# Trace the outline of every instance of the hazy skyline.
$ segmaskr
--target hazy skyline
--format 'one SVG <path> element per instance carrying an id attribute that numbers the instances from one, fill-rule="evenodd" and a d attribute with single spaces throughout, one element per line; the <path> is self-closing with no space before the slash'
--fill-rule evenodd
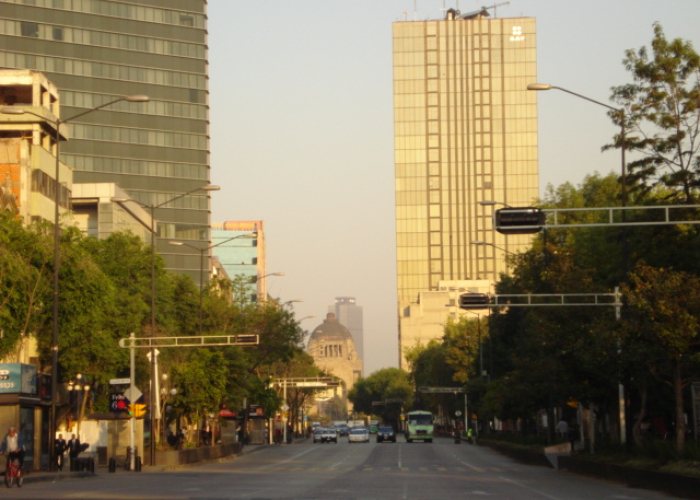
<path id="1" fill-rule="evenodd" d="M 394 198 L 393 119 L 391 22 L 443 18 L 442 6 L 468 12 L 482 8 L 482 1 L 405 0 L 340 2 L 313 0 L 260 2 L 240 0 L 209 2 L 209 39 L 212 183 L 221 185 L 221 191 L 212 195 L 212 221 L 237 220 L 265 220 L 268 272 L 284 272 L 284 277 L 268 277 L 268 293 L 285 301 L 301 298 L 305 302 L 293 304 L 297 318 L 316 315 L 301 324 L 308 331 L 321 323 L 336 296 L 353 296 L 364 310 L 364 374 L 398 364 Z M 700 3 L 696 0 L 616 0 L 514 0 L 497 8 L 497 17 L 533 17 L 537 19 L 538 81 L 563 87 L 608 104 L 610 88 L 632 80 L 622 64 L 625 50 L 650 45 L 653 22 L 660 22 L 668 38 L 686 38 L 700 51 L 697 21 L 700 16 Z M 620 152 L 599 150 L 616 132 L 604 108 L 559 91 L 539 92 L 540 194 L 548 184 L 580 183 L 588 173 L 620 171 Z"/>

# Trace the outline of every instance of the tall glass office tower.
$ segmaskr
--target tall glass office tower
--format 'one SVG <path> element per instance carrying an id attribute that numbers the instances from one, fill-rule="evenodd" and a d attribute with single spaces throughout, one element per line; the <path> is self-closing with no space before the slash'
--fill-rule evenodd
<path id="1" fill-rule="evenodd" d="M 182 241 L 198 248 L 209 247 L 210 201 L 206 192 L 199 192 L 168 203 L 171 199 L 209 183 L 207 21 L 205 0 L 141 0 L 117 1 L 93 0 L 0 0 L 0 67 L 35 70 L 44 73 L 60 91 L 61 117 L 65 119 L 124 95 L 146 94 L 152 99 L 149 103 L 120 103 L 69 122 L 69 141 L 61 146 L 61 160 L 74 169 L 74 183 L 115 183 L 124 188 L 133 199 L 147 206 L 165 205 L 155 211 L 158 232 L 157 251 L 164 256 L 168 269 L 190 273 L 198 283 L 200 253 L 187 246 L 168 246 L 168 239 Z"/>
<path id="2" fill-rule="evenodd" d="M 393 23 L 393 53 L 395 120 L 395 168 L 398 295 L 400 351 L 413 344 L 420 334 L 406 335 L 409 329 L 420 330 L 415 318 L 408 318 L 412 304 L 417 304 L 420 292 L 439 290 L 440 283 L 468 280 L 494 280 L 506 269 L 505 252 L 515 252 L 528 244 L 530 237 L 519 235 L 504 236 L 494 231 L 492 221 L 493 205 L 485 206 L 478 202 L 489 200 L 512 206 L 529 206 L 538 195 L 537 116 L 535 93 L 526 91 L 527 84 L 536 81 L 536 51 L 535 18 L 489 19 L 484 11 L 465 16 L 450 8 L 444 19 L 431 21 L 406 21 Z"/>

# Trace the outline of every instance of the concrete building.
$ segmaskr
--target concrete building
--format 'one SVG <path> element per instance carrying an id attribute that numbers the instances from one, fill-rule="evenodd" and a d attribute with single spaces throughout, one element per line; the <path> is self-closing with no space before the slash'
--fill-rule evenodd
<path id="1" fill-rule="evenodd" d="M 242 276 L 248 285 L 247 299 L 253 302 L 263 301 L 267 299 L 266 247 L 264 225 L 263 221 L 228 221 L 226 222 L 212 224 L 212 252 L 230 279 Z"/>
<path id="2" fill-rule="evenodd" d="M 346 326 L 349 330 L 354 341 L 356 350 L 361 360 L 364 361 L 364 353 L 363 310 L 361 306 L 358 306 L 354 297 L 336 297 L 334 305 L 329 307 L 329 312 L 334 313 L 339 323 Z"/>
<path id="3" fill-rule="evenodd" d="M 466 16 L 451 8 L 442 20 L 402 21 L 393 24 L 393 62 L 394 76 L 397 272 L 400 366 L 406 368 L 403 350 L 419 339 L 423 342 L 435 337 L 421 330 L 420 321 L 412 316 L 425 292 L 438 291 L 441 283 L 474 280 L 495 281 L 506 268 L 504 252 L 490 244 L 515 253 L 529 244 L 530 237 L 521 235 L 504 236 L 494 231 L 492 222 L 493 206 L 482 206 L 479 202 L 489 200 L 513 206 L 529 206 L 538 195 L 537 118 L 535 93 L 526 91 L 527 84 L 536 80 L 536 32 L 534 18 L 489 19 L 486 9 Z M 491 245 L 472 245 L 472 241 L 482 241 Z"/>
<path id="4" fill-rule="evenodd" d="M 56 150 L 57 124 L 60 117 L 59 95 L 56 87 L 43 74 L 26 70 L 0 70 L 0 104 L 5 113 L 0 114 L 0 180 L 8 194 L 13 195 L 18 213 L 26 222 L 43 221 L 54 223 L 56 192 L 59 200 L 59 217 L 64 220 L 69 213 L 69 201 L 73 180 L 71 168 L 59 162 L 59 186 L 56 181 Z M 61 126 L 58 135 L 62 140 L 66 139 L 66 128 Z M 8 114 L 16 110 L 27 111 L 22 114 Z"/>
<path id="5" fill-rule="evenodd" d="M 149 95 L 149 103 L 120 102 L 67 123 L 71 140 L 61 147 L 61 160 L 74 169 L 74 183 L 114 183 L 126 191 L 131 198 L 147 206 L 162 206 L 155 211 L 158 229 L 157 250 L 164 257 L 167 269 L 190 274 L 197 283 L 199 279 L 199 257 L 183 246 L 168 246 L 168 240 L 187 241 L 197 247 L 209 245 L 210 201 L 207 192 L 195 193 L 170 202 L 173 198 L 209 183 L 207 20 L 207 2 L 203 0 L 132 0 L 128 2 L 89 0 L 73 1 L 35 0 L 31 1 L 0 0 L 0 67 L 41 71 L 59 90 L 64 120 L 125 95 Z M 71 186 L 61 186 L 62 199 L 68 202 Z"/>
<path id="6" fill-rule="evenodd" d="M 337 389 L 330 389 L 315 396 L 319 410 L 322 410 L 323 402 L 329 400 L 336 394 L 344 399 L 350 413 L 353 405 L 347 400 L 347 393 L 358 379 L 363 376 L 363 364 L 357 352 L 350 330 L 339 322 L 334 313 L 328 313 L 324 322 L 315 328 L 310 337 L 307 347 L 307 351 L 313 358 L 316 365 L 342 380 L 344 384 L 342 394 L 337 394 Z"/>
<path id="7" fill-rule="evenodd" d="M 139 237 L 146 244 L 150 246 L 152 221 L 149 212 L 136 204 L 128 203 L 112 203 L 110 198 L 127 198 L 127 193 L 114 183 L 100 183 L 98 184 L 74 184 L 71 197 L 72 219 L 82 232 L 88 236 L 103 239 L 116 232 L 129 232 Z"/>

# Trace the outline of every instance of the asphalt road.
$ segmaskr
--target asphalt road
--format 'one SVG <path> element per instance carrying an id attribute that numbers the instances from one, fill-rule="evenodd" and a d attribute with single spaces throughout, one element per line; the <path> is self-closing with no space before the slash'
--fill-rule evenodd
<path id="1" fill-rule="evenodd" d="M 432 443 L 406 443 L 400 436 L 398 443 L 380 443 L 348 444 L 346 437 L 337 444 L 314 444 L 310 441 L 291 445 L 263 447 L 254 452 L 224 461 L 167 472 L 144 471 L 140 473 L 123 472 L 108 474 L 103 469 L 94 477 L 53 482 L 38 482 L 0 492 L 0 497 L 7 498 L 104 500 L 115 499 L 190 499 L 195 500 L 218 499 L 275 499 L 396 500 L 424 499 L 429 500 L 481 498 L 499 500 L 655 500 L 673 498 L 656 492 L 631 489 L 618 484 L 600 481 L 544 467 L 522 465 L 489 449 L 464 443 L 457 445 L 450 439 L 437 439 Z"/>

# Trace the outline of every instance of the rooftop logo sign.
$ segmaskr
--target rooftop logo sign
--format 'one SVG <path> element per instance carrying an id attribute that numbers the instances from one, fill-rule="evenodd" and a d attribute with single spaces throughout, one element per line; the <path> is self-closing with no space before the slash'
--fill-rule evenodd
<path id="1" fill-rule="evenodd" d="M 520 26 L 513 26 L 512 29 L 512 33 L 510 37 L 510 41 L 513 42 L 519 42 L 524 41 L 525 37 L 522 32 L 522 27 Z"/>

